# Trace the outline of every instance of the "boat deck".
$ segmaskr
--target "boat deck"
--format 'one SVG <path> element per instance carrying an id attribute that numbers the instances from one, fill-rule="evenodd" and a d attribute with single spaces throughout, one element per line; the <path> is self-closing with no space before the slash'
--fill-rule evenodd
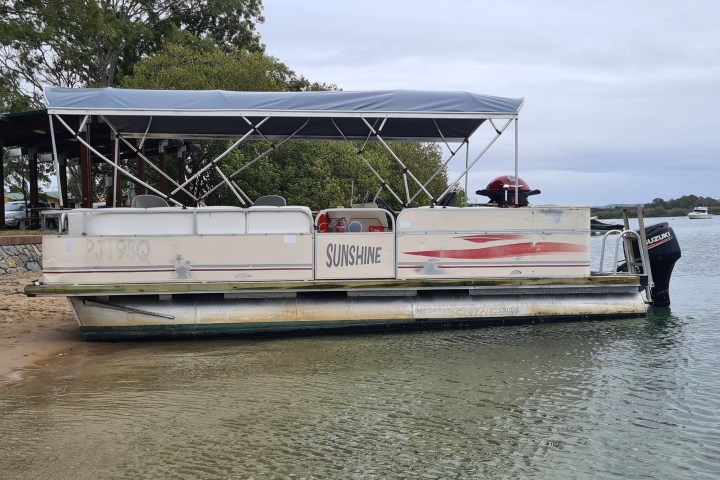
<path id="1" fill-rule="evenodd" d="M 547 277 L 460 279 L 421 279 L 343 280 L 278 281 L 256 282 L 184 282 L 140 283 L 78 284 L 44 284 L 40 282 L 26 286 L 25 293 L 30 296 L 78 296 L 101 295 L 158 295 L 248 292 L 319 292 L 342 291 L 380 291 L 380 295 L 390 295 L 392 291 L 423 290 L 433 291 L 442 290 L 464 290 L 501 292 L 506 289 L 508 293 L 518 293 L 518 289 L 546 288 L 561 288 L 576 289 L 580 287 L 596 288 L 601 287 L 641 287 L 645 285 L 646 277 L 641 275 L 619 274 L 593 274 L 589 276 L 567 278 Z"/>

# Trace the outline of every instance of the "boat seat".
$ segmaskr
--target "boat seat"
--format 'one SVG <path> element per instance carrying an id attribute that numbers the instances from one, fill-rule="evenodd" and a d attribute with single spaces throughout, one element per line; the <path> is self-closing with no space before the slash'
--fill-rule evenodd
<path id="1" fill-rule="evenodd" d="M 169 207 L 168 202 L 163 198 L 156 195 L 138 195 L 132 198 L 131 205 L 132 208 L 150 208 Z"/>
<path id="2" fill-rule="evenodd" d="M 277 195 L 266 195 L 258 198 L 253 204 L 253 206 L 274 206 L 279 207 L 286 206 L 286 200 L 284 197 Z"/>
<path id="3" fill-rule="evenodd" d="M 456 207 L 457 205 L 457 191 L 449 191 L 442 196 L 438 201 L 438 206 L 449 207 L 447 206 Z"/>

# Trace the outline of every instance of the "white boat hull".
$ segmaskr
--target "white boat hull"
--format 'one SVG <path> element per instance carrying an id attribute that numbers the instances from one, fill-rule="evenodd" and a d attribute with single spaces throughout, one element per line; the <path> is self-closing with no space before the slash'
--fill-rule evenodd
<path id="1" fill-rule="evenodd" d="M 531 323 L 548 321 L 645 316 L 646 306 L 636 286 L 592 287 L 513 289 L 501 288 L 477 290 L 426 291 L 398 290 L 390 293 L 379 291 L 335 292 L 331 294 L 303 294 L 285 293 L 242 296 L 236 299 L 237 294 L 219 295 L 215 294 L 146 296 L 68 297 L 84 336 L 91 340 L 105 340 L 156 337 L 248 335 L 266 335 L 298 332 L 330 332 L 348 330 L 374 330 L 449 327 L 470 327 L 509 323 Z"/>

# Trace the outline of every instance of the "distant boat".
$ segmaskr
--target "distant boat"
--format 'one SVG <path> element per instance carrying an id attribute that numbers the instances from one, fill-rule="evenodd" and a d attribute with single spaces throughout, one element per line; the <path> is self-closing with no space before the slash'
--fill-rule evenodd
<path id="1" fill-rule="evenodd" d="M 688 214 L 688 219 L 709 219 L 713 218 L 713 215 L 709 213 L 708 207 L 697 206 L 693 210 L 693 211 Z"/>
<path id="2" fill-rule="evenodd" d="M 613 230 L 617 230 L 621 231 L 625 230 L 624 225 L 620 224 L 613 224 L 605 223 L 599 220 L 597 216 L 592 216 L 590 220 L 591 234 L 595 236 L 604 234 L 609 231 Z"/>

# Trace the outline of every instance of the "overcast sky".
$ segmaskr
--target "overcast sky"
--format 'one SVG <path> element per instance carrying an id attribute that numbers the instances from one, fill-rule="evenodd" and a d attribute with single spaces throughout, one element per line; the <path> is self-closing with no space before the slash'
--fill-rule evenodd
<path id="1" fill-rule="evenodd" d="M 720 198 L 720 0 L 607 0 L 587 1 L 565 0 L 450 0 L 438 1 L 416 0 L 264 0 L 265 24 L 257 26 L 268 53 L 311 81 L 334 84 L 346 91 L 396 89 L 458 90 L 490 95 L 526 98 L 520 117 L 520 176 L 542 192 L 532 203 L 568 203 L 590 205 L 618 203 L 647 203 L 658 197 L 668 199 L 690 194 Z M 513 134 L 507 132 L 475 166 L 469 182 L 470 197 L 497 175 L 513 172 Z M 472 156 L 484 145 L 481 137 L 473 141 Z M 450 178 L 455 179 L 460 165 L 452 164 Z"/>

